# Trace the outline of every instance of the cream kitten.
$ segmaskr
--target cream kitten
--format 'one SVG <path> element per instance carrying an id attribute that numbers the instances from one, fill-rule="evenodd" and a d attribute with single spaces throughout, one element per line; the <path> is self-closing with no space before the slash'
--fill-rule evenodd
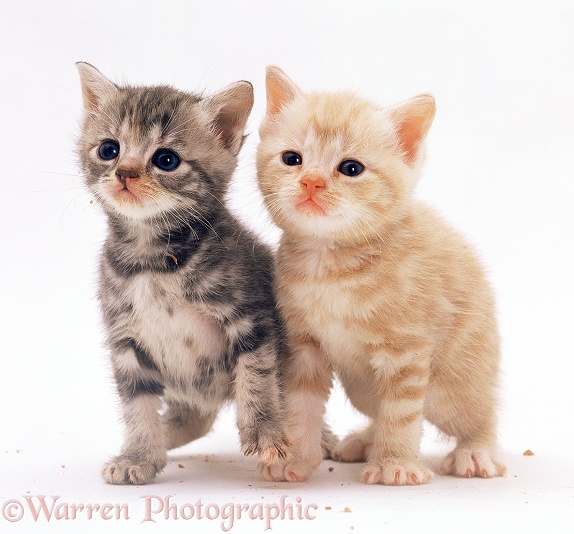
<path id="1" fill-rule="evenodd" d="M 361 477 L 368 484 L 411 485 L 429 482 L 434 474 L 418 459 L 423 417 L 457 440 L 457 446 L 442 463 L 442 473 L 466 477 L 503 476 L 506 468 L 494 457 L 496 446 L 496 390 L 499 365 L 499 343 L 493 298 L 480 264 L 468 244 L 431 210 L 413 200 L 413 189 L 419 177 L 424 156 L 423 142 L 435 114 L 434 98 L 424 94 L 390 108 L 382 108 L 348 93 L 305 94 L 277 67 L 269 67 L 267 73 L 267 113 L 261 127 L 257 162 L 259 184 L 272 217 L 283 232 L 277 256 L 277 298 L 288 330 L 290 357 L 284 364 L 291 455 L 285 460 L 261 465 L 264 477 L 272 480 L 305 481 L 321 461 L 321 431 L 325 406 L 335 372 L 354 406 L 372 419 L 366 430 L 349 435 L 334 448 L 333 459 L 349 462 L 367 461 Z"/>

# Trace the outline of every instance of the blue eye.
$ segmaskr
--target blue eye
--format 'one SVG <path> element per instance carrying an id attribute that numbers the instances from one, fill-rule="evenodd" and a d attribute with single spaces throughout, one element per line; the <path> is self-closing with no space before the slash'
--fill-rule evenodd
<path id="1" fill-rule="evenodd" d="M 289 151 L 287 151 L 282 154 L 282 162 L 289 166 L 298 166 L 302 164 L 302 156 L 299 154 L 295 152 Z"/>
<path id="2" fill-rule="evenodd" d="M 112 160 L 118 157 L 120 150 L 119 144 L 114 141 L 105 141 L 99 146 L 98 153 L 99 157 L 103 160 Z"/>
<path id="3" fill-rule="evenodd" d="M 364 170 L 364 166 L 360 163 L 356 161 L 352 160 L 345 160 L 339 165 L 338 170 L 341 174 L 351 177 L 359 176 Z"/>
<path id="4" fill-rule="evenodd" d="M 164 171 L 172 171 L 176 169 L 180 164 L 180 160 L 179 156 L 172 151 L 167 149 L 160 149 L 152 156 L 152 162 L 155 166 Z"/>

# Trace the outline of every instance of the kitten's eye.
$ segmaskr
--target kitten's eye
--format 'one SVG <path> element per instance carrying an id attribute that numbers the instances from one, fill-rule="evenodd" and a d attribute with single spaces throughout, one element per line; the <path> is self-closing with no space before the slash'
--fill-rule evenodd
<path id="1" fill-rule="evenodd" d="M 298 166 L 302 164 L 302 159 L 301 155 L 295 152 L 289 151 L 282 153 L 282 162 L 289 166 Z"/>
<path id="2" fill-rule="evenodd" d="M 112 160 L 118 157 L 120 150 L 119 144 L 114 141 L 105 141 L 99 146 L 98 153 L 99 157 L 103 160 Z"/>
<path id="3" fill-rule="evenodd" d="M 338 170 L 341 174 L 351 177 L 359 176 L 364 170 L 364 166 L 360 163 L 356 161 L 352 160 L 345 160 L 339 165 Z"/>
<path id="4" fill-rule="evenodd" d="M 167 149 L 159 149 L 152 158 L 152 162 L 155 166 L 164 171 L 172 171 L 176 169 L 180 164 L 180 160 L 179 156 L 172 151 Z"/>

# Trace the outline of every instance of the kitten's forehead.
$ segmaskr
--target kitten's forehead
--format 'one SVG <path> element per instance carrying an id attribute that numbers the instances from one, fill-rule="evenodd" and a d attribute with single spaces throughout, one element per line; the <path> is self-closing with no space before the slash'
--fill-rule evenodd
<path id="1" fill-rule="evenodd" d="M 150 151 L 154 151 L 160 144 L 170 144 L 172 140 L 163 135 L 163 130 L 161 124 L 151 124 L 145 128 L 135 128 L 129 121 L 125 120 L 118 125 L 112 132 L 115 138 L 119 140 L 122 146 L 122 158 L 127 157 L 139 158 L 142 154 L 145 155 Z"/>
<path id="2" fill-rule="evenodd" d="M 352 93 L 317 93 L 305 96 L 304 102 L 300 102 L 300 112 L 292 115 L 299 117 L 292 125 L 293 129 L 298 132 L 299 141 L 306 147 L 310 147 L 315 143 L 320 143 L 322 150 L 328 152 L 342 152 L 353 151 L 358 146 L 373 142 L 376 137 L 382 142 L 392 131 L 383 109 L 376 106 Z"/>
<path id="3" fill-rule="evenodd" d="M 305 156 L 305 162 L 307 167 L 321 167 L 328 162 L 329 166 L 334 165 L 341 155 L 346 153 L 352 151 L 353 143 L 347 134 L 341 130 L 333 130 L 327 135 L 319 128 L 314 125 L 310 125 L 306 132 L 302 145 L 303 152 Z"/>
<path id="4" fill-rule="evenodd" d="M 181 92 L 166 86 L 144 88 L 132 88 L 124 89 L 120 94 L 120 101 L 117 107 L 120 123 L 125 123 L 134 134 L 138 134 L 143 137 L 158 129 L 163 136 L 181 127 L 183 122 L 189 121 L 189 113 L 194 104 L 201 100 L 197 96 Z"/>
<path id="5" fill-rule="evenodd" d="M 308 96 L 308 108 L 314 128 L 325 136 L 336 136 L 342 131 L 351 131 L 356 123 L 363 123 L 371 117 L 380 113 L 381 109 L 353 93 L 343 92 L 338 93 L 315 93 Z"/>
<path id="6" fill-rule="evenodd" d="M 365 135 L 370 135 L 371 125 L 375 111 L 374 106 L 359 99 L 354 94 L 342 93 L 317 93 L 304 96 L 300 101 L 294 103 L 294 109 L 287 109 L 284 115 L 288 132 L 284 130 L 283 134 L 292 139 L 293 149 L 299 148 L 303 151 L 308 165 L 319 166 L 328 162 L 330 166 L 334 165 L 343 157 L 351 157 L 357 152 L 358 148 L 365 145 Z"/>

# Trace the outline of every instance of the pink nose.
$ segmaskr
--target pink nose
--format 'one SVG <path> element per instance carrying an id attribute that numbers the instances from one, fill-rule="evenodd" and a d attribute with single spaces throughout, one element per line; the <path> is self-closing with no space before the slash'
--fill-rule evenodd
<path id="1" fill-rule="evenodd" d="M 304 176 L 300 181 L 302 188 L 306 190 L 309 195 L 310 196 L 314 195 L 317 191 L 325 188 L 325 182 L 322 178 L 315 176 Z"/>

